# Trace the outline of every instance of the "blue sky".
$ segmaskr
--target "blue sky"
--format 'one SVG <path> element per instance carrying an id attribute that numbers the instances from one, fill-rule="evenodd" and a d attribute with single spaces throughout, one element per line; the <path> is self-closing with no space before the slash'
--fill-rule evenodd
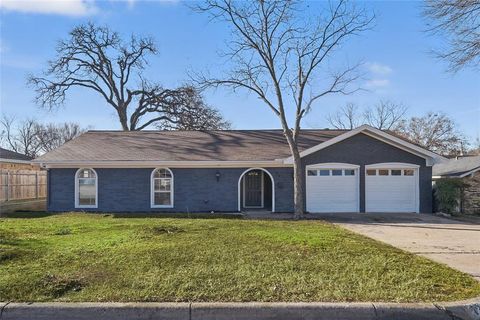
<path id="1" fill-rule="evenodd" d="M 26 77 L 29 73 L 38 74 L 44 69 L 46 61 L 54 57 L 54 48 L 57 41 L 65 37 L 74 26 L 89 21 L 108 26 L 126 36 L 133 33 L 155 37 L 160 53 L 151 59 L 148 77 L 170 87 L 179 86 L 187 80 L 186 71 L 221 70 L 224 64 L 218 57 L 218 53 L 229 39 L 229 32 L 223 23 L 211 23 L 206 16 L 193 12 L 182 2 L 173 0 L 163 1 L 96 1 L 92 0 L 22 1 L 2 0 L 1 5 L 0 38 L 0 105 L 2 113 L 20 118 L 31 117 L 46 121 L 73 121 L 98 129 L 120 129 L 112 108 L 94 94 L 83 90 L 74 90 L 68 96 L 65 106 L 53 113 L 39 109 L 33 102 L 34 94 L 32 89 L 26 86 Z M 319 102 L 303 122 L 303 128 L 321 128 L 328 127 L 326 116 L 349 101 L 364 107 L 375 104 L 382 98 L 401 103 L 408 107 L 408 115 L 422 115 L 429 111 L 441 111 L 451 116 L 471 140 L 480 135 L 480 75 L 472 70 L 463 70 L 456 74 L 446 73 L 446 64 L 433 58 L 429 52 L 432 47 L 440 45 L 442 39 L 424 34 L 425 22 L 421 16 L 421 2 L 410 2 L 376 1 L 363 3 L 369 10 L 374 10 L 377 17 L 374 29 L 348 43 L 336 57 L 339 62 L 347 61 L 351 63 L 361 60 L 365 63 L 364 68 L 367 78 L 360 84 L 370 90 L 349 96 L 331 96 Z M 265 105 L 255 97 L 242 92 L 232 92 L 220 89 L 206 92 L 205 97 L 208 103 L 218 108 L 236 129 L 279 128 L 278 120 Z"/>

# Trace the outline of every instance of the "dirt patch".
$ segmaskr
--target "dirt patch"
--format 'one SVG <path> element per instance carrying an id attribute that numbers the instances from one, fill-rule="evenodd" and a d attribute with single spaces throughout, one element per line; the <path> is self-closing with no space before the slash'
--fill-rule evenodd
<path id="1" fill-rule="evenodd" d="M 54 234 L 57 235 L 68 235 L 72 233 L 71 229 L 64 227 L 65 228 L 61 228 L 57 230 Z"/>
<path id="2" fill-rule="evenodd" d="M 21 253 L 19 250 L 15 249 L 6 249 L 0 248 L 0 264 L 14 259 L 19 257 L 20 255 L 21 257 Z"/>
<path id="3" fill-rule="evenodd" d="M 62 276 L 51 274 L 46 274 L 41 280 L 41 285 L 45 290 L 50 295 L 55 298 L 58 298 L 70 292 L 75 292 L 79 291 L 83 289 L 85 285 L 85 281 L 82 277 L 68 276 Z"/>
<path id="4" fill-rule="evenodd" d="M 158 226 L 156 226 L 152 227 L 150 231 L 154 234 L 171 234 L 182 233 L 186 231 L 182 228 L 176 226 L 160 225 Z"/>

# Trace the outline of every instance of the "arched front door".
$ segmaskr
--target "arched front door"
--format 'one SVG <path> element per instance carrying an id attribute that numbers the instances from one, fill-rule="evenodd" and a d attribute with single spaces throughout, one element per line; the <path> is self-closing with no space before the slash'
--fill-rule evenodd
<path id="1" fill-rule="evenodd" d="M 239 211 L 248 210 L 264 210 L 273 211 L 275 210 L 274 195 L 274 183 L 273 178 L 269 172 L 262 168 L 252 168 L 243 172 L 239 179 L 239 202 L 238 209 Z"/>

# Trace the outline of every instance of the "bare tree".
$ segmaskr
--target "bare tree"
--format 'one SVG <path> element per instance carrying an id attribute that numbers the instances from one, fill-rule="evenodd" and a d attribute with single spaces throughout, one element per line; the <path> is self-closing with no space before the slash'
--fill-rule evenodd
<path id="1" fill-rule="evenodd" d="M 468 152 L 469 155 L 475 155 L 480 156 L 480 136 L 477 136 L 472 145 L 472 147 Z"/>
<path id="2" fill-rule="evenodd" d="M 299 150 L 297 143 L 301 128 L 301 121 L 319 99 L 333 93 L 349 94 L 357 90 L 349 86 L 359 77 L 356 71 L 356 66 L 346 68 L 338 72 L 327 73 L 329 59 L 348 39 L 370 28 L 373 17 L 342 0 L 338 2 L 326 4 L 317 17 L 310 19 L 308 12 L 309 8 L 302 2 L 283 0 L 234 1 L 230 0 L 206 0 L 204 4 L 196 6 L 196 10 L 210 14 L 212 19 L 226 22 L 230 27 L 234 36 L 225 55 L 234 66 L 222 78 L 196 74 L 194 78 L 202 88 L 224 86 L 234 89 L 244 89 L 254 94 L 278 117 L 291 152 L 294 165 L 294 189 L 295 217 L 300 218 L 303 214 L 303 172 Z M 290 125 L 287 112 L 290 108 L 294 114 L 294 121 Z M 320 83 L 326 84 L 322 89 Z"/>
<path id="3" fill-rule="evenodd" d="M 193 87 L 186 86 L 174 89 L 166 89 L 159 85 L 146 80 L 143 75 L 147 62 L 148 55 L 158 53 L 152 39 L 133 36 L 128 42 L 124 42 L 117 33 L 106 27 L 99 27 L 89 23 L 74 28 L 70 33 L 70 39 L 60 41 L 56 49 L 57 55 L 55 59 L 49 62 L 49 67 L 45 72 L 45 76 L 29 76 L 29 82 L 35 89 L 37 94 L 36 100 L 39 105 L 50 110 L 55 108 L 64 103 L 67 92 L 76 87 L 90 90 L 100 95 L 116 111 L 122 130 L 141 130 L 159 123 L 172 122 L 186 109 L 191 110 L 197 106 L 190 104 Z"/>
<path id="4" fill-rule="evenodd" d="M 188 98 L 190 98 L 183 103 L 182 109 L 169 119 L 156 124 L 158 129 L 171 130 L 169 129 L 184 130 L 222 130 L 231 128 L 231 123 L 223 118 L 223 117 L 219 111 L 205 104 L 203 97 L 195 90 L 192 91 Z"/>
<path id="5" fill-rule="evenodd" d="M 33 119 L 28 119 L 21 121 L 16 121 L 15 118 L 3 115 L 0 121 L 1 128 L 0 135 L 0 141 L 3 146 L 16 152 L 30 156 L 35 158 L 43 153 L 50 151 L 73 139 L 87 130 L 82 128 L 78 124 L 74 123 L 51 124 L 42 124 Z"/>
<path id="6" fill-rule="evenodd" d="M 353 129 L 357 127 L 362 123 L 363 119 L 359 113 L 358 106 L 352 103 L 349 103 L 339 109 L 336 113 L 328 115 L 327 120 L 331 126 L 337 129 Z"/>
<path id="7" fill-rule="evenodd" d="M 480 63 L 480 0 L 427 0 L 425 5 L 424 14 L 429 21 L 429 32 L 436 34 L 441 34 L 445 36 L 448 44 L 443 50 L 436 51 L 436 55 L 440 58 L 446 60 L 449 64 L 449 70 L 455 72 L 466 66 L 478 67 Z"/>
<path id="8" fill-rule="evenodd" d="M 406 114 L 407 108 L 403 105 L 391 102 L 392 101 L 380 101 L 378 104 L 371 108 L 368 108 L 364 113 L 364 121 L 371 126 L 381 130 L 392 130 L 396 128 L 401 122 Z"/>
<path id="9" fill-rule="evenodd" d="M 15 118 L 3 115 L 0 121 L 1 129 L 1 143 L 7 148 L 19 153 L 32 157 L 36 157 L 42 149 L 36 133 L 36 121 L 32 119 L 28 119 L 16 124 Z"/>
<path id="10" fill-rule="evenodd" d="M 342 107 L 335 113 L 329 115 L 327 120 L 331 126 L 337 129 L 353 129 L 364 123 L 366 123 L 381 130 L 394 130 L 401 122 L 403 120 L 407 110 L 406 106 L 388 101 L 380 101 L 377 105 L 368 108 L 361 113 L 357 105 L 350 103 Z"/>
<path id="11" fill-rule="evenodd" d="M 445 114 L 429 112 L 425 116 L 412 118 L 403 122 L 396 130 L 397 133 L 413 142 L 418 144 L 423 147 L 443 155 L 454 155 L 463 154 L 467 144 L 465 138 L 459 131 L 454 121 Z"/>
<path id="12" fill-rule="evenodd" d="M 36 123 L 36 133 L 42 152 L 48 152 L 57 148 L 80 135 L 86 131 L 86 129 L 81 128 L 79 124 L 66 122 L 67 123 L 57 124 L 53 123 L 45 124 Z"/>

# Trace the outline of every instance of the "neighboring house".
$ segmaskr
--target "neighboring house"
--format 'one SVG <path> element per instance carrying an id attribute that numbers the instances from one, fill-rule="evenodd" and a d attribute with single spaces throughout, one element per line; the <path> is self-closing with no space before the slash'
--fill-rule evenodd
<path id="1" fill-rule="evenodd" d="M 465 186 L 461 191 L 459 202 L 458 211 L 469 214 L 480 214 L 480 156 L 468 156 L 439 163 L 434 165 L 433 170 L 433 177 L 434 181 L 440 179 L 450 178 L 461 179 Z"/>
<path id="2" fill-rule="evenodd" d="M 90 131 L 35 160 L 48 170 L 48 211 L 65 211 L 76 210 L 112 212 L 144 212 L 151 211 L 174 212 L 232 212 L 248 210 L 262 210 L 274 212 L 290 212 L 294 211 L 293 194 L 293 163 L 282 130 L 228 130 L 224 131 L 148 131 L 134 132 L 112 131 Z M 298 138 L 305 175 L 305 210 L 311 212 L 432 212 L 432 165 L 443 157 L 385 132 L 364 125 L 353 130 L 303 130 Z"/>
<path id="3" fill-rule="evenodd" d="M 3 170 L 40 170 L 39 166 L 35 164 L 30 163 L 33 158 L 16 152 L 1 148 L 0 149 L 0 169 Z"/>
<path id="4" fill-rule="evenodd" d="M 0 211 L 5 212 L 19 210 L 45 209 L 46 187 L 46 172 L 37 164 L 32 162 L 33 158 L 16 152 L 0 148 Z"/>

